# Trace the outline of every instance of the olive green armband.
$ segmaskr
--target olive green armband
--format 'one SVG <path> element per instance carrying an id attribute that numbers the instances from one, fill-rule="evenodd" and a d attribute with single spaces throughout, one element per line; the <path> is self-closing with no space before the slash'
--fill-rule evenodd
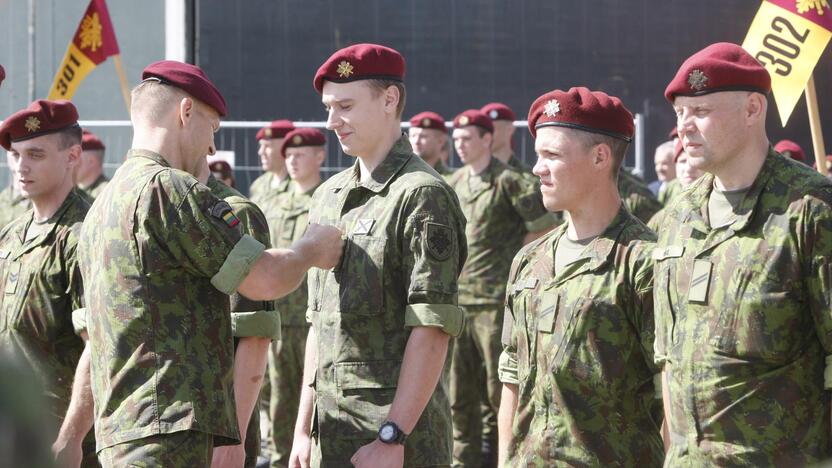
<path id="1" fill-rule="evenodd" d="M 405 316 L 405 327 L 436 327 L 440 328 L 447 334 L 453 337 L 459 336 L 463 330 L 464 322 L 464 315 L 461 309 L 457 305 L 447 304 L 411 304 L 406 307 Z"/>
<path id="2" fill-rule="evenodd" d="M 519 385 L 518 368 L 516 357 L 504 348 L 499 358 L 498 369 L 498 377 L 501 383 Z"/>
<path id="3" fill-rule="evenodd" d="M 72 312 L 71 318 L 73 327 L 75 334 L 80 336 L 82 332 L 87 332 L 87 325 L 86 308 L 80 308 Z"/>
<path id="4" fill-rule="evenodd" d="M 251 270 L 252 266 L 265 250 L 265 246 L 246 233 L 237 243 L 227 257 L 219 270 L 211 279 L 211 284 L 220 291 L 229 295 L 235 292 L 239 286 Z"/>
<path id="5" fill-rule="evenodd" d="M 262 337 L 277 340 L 281 339 L 281 323 L 278 311 L 273 310 L 269 311 L 263 310 L 262 311 L 242 312 L 232 312 L 231 316 L 232 320 L 232 329 L 234 338 L 255 337 Z"/>

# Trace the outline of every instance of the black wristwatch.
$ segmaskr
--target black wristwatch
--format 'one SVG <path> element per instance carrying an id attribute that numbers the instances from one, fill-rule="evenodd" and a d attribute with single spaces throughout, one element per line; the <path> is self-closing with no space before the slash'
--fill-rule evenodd
<path id="1" fill-rule="evenodd" d="M 381 442 L 388 444 L 399 444 L 404 445 L 407 435 L 393 422 L 387 421 L 381 425 L 378 431 L 378 437 Z"/>

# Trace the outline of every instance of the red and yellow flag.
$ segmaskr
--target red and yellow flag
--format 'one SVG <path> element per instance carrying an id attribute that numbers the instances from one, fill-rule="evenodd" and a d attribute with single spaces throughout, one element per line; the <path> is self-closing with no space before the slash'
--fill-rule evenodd
<path id="1" fill-rule="evenodd" d="M 832 9 L 828 0 L 764 0 L 753 21 L 742 46 L 766 67 L 772 78 L 772 89 L 774 97 L 783 126 L 785 126 L 796 104 L 800 98 L 819 59 L 832 36 Z"/>
<path id="2" fill-rule="evenodd" d="M 97 66 L 111 56 L 119 55 L 119 49 L 105 0 L 91 0 L 54 79 L 47 99 L 71 99 L 81 81 Z"/>

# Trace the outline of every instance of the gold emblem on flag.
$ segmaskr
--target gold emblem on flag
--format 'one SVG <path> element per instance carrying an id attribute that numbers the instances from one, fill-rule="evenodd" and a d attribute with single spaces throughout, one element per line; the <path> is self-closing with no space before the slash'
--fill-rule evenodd
<path id="1" fill-rule="evenodd" d="M 267 128 L 265 129 L 264 130 L 264 134 L 266 138 L 272 138 L 272 130 L 271 128 Z"/>
<path id="2" fill-rule="evenodd" d="M 40 120 L 36 117 L 32 116 L 30 116 L 26 121 L 24 125 L 27 130 L 31 133 L 35 132 L 35 131 L 39 130 L 41 124 Z"/>
<path id="3" fill-rule="evenodd" d="M 424 118 L 421 123 L 422 125 L 422 127 L 429 127 L 431 123 L 430 119 L 428 118 Z"/>
<path id="4" fill-rule="evenodd" d="M 462 126 L 467 126 L 470 120 L 468 116 L 467 116 L 464 115 L 459 118 L 459 124 Z"/>
<path id="5" fill-rule="evenodd" d="M 341 61 L 338 66 L 336 71 L 341 78 L 349 78 L 354 72 L 354 67 L 347 61 Z"/>
<path id="6" fill-rule="evenodd" d="M 301 135 L 295 135 L 292 140 L 293 144 L 295 145 L 299 145 L 302 143 L 303 139 Z"/>
<path id="7" fill-rule="evenodd" d="M 102 32 L 103 27 L 100 22 L 98 13 L 96 12 L 91 15 L 85 16 L 81 23 L 79 35 L 81 49 L 89 49 L 94 52 L 103 45 Z"/>
<path id="8" fill-rule="evenodd" d="M 824 14 L 823 8 L 830 9 L 830 4 L 829 6 L 828 0 L 796 0 L 796 6 L 798 13 L 802 14 L 814 8 L 819 16 Z"/>
<path id="9" fill-rule="evenodd" d="M 694 69 L 689 75 L 688 79 L 688 83 L 693 90 L 700 91 L 707 86 L 708 77 L 699 69 Z"/>
<path id="10" fill-rule="evenodd" d="M 551 99 L 545 104 L 544 109 L 544 114 L 551 118 L 555 117 L 560 111 L 559 102 L 555 99 Z"/>

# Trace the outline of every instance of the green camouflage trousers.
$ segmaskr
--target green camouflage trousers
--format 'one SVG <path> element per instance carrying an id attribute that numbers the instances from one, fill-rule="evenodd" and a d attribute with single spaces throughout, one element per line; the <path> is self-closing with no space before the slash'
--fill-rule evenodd
<path id="1" fill-rule="evenodd" d="M 281 328 L 281 340 L 272 343 L 269 358 L 269 378 L 271 391 L 269 409 L 271 428 L 269 447 L 272 467 L 286 467 L 291 451 L 302 382 L 305 348 L 309 327 L 289 327 Z"/>
<path id="2" fill-rule="evenodd" d="M 176 433 L 156 435 L 119 444 L 104 449 L 99 452 L 99 460 L 104 468 L 140 467 L 147 468 L 190 467 L 188 468 L 210 467 L 213 453 L 213 435 L 195 431 L 181 431 Z"/>
<path id="3" fill-rule="evenodd" d="M 503 304 L 461 306 L 465 313 L 465 329 L 456 340 L 452 356 L 450 379 L 450 398 L 453 422 L 453 456 L 454 466 L 477 467 L 482 466 L 481 453 L 483 434 L 497 435 L 496 418 L 500 398 L 501 386 L 498 376 L 498 361 L 502 350 L 501 333 L 503 314 Z M 490 414 L 483 414 L 482 401 L 487 401 L 490 408 Z M 484 430 L 484 420 L 488 422 L 489 428 Z"/>

